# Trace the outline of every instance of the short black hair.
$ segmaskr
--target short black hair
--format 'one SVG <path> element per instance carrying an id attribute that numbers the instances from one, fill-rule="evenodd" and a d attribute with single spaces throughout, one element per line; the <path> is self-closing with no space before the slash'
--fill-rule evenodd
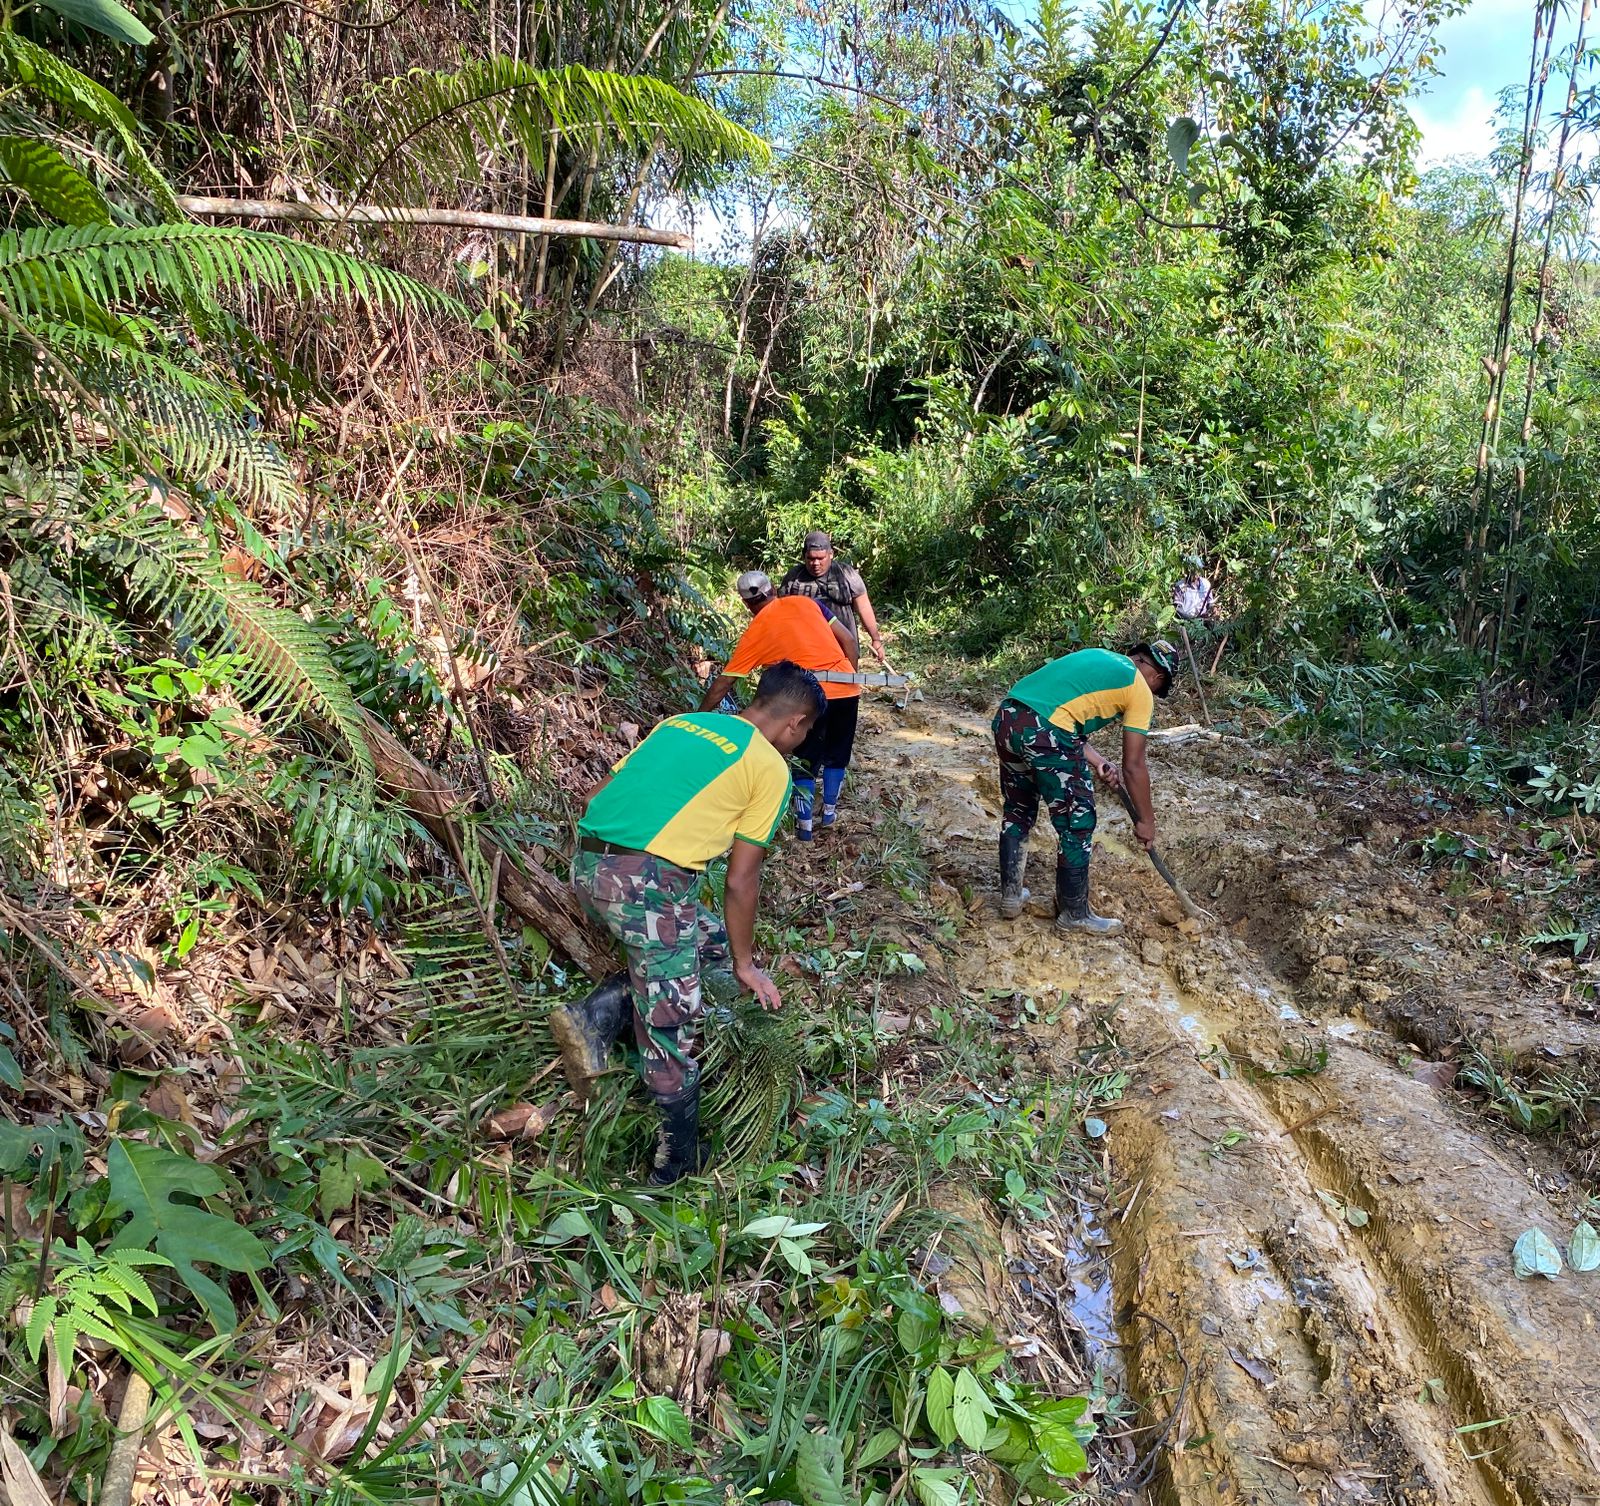
<path id="1" fill-rule="evenodd" d="M 768 666 L 762 671 L 754 704 L 776 704 L 810 712 L 815 720 L 826 712 L 826 699 L 821 684 L 811 672 L 788 660 L 782 660 Z"/>

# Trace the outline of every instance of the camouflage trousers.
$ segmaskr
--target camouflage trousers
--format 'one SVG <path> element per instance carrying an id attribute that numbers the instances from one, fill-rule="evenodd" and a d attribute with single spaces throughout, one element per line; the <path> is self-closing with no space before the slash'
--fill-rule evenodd
<path id="1" fill-rule="evenodd" d="M 1035 825 L 1041 796 L 1045 802 L 1060 845 L 1060 862 L 1070 869 L 1089 865 L 1096 812 L 1083 738 L 1053 726 L 1024 704 L 1008 698 L 1002 702 L 991 724 L 999 760 L 1004 832 L 1026 839 Z"/>
<path id="2" fill-rule="evenodd" d="M 574 860 L 572 879 L 586 910 L 616 938 L 624 951 L 634 1005 L 634 1032 L 642 1060 L 641 1074 L 648 1091 L 657 1096 L 673 1096 L 696 1083 L 700 1069 L 694 1055 L 696 1027 L 704 1011 L 701 967 L 726 968 L 730 956 L 723 921 L 698 901 L 703 875 L 644 852 L 597 852 L 580 849 Z"/>

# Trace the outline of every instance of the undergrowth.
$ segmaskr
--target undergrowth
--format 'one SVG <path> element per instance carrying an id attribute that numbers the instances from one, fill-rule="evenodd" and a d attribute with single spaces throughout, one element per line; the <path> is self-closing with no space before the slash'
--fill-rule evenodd
<path id="1" fill-rule="evenodd" d="M 1062 1498 L 1123 1406 L 1088 1360 L 1042 1349 L 1009 1299 L 998 1226 L 1046 1229 L 1103 1189 L 1082 1123 L 1124 1084 L 1089 1052 L 1075 1081 L 1030 1080 L 981 1007 L 942 984 L 938 949 L 955 931 L 925 907 L 926 865 L 911 828 L 887 815 L 872 834 L 828 853 L 779 853 L 767 944 L 787 956 L 781 1090 L 738 1131 L 759 1068 L 710 1042 L 706 1118 L 722 1143 L 716 1171 L 667 1197 L 637 1190 L 653 1127 L 628 1069 L 610 1073 L 587 1115 L 575 1110 L 553 1063 L 542 1016 L 580 986 L 515 936 L 497 955 L 458 896 L 429 924 L 397 936 L 390 967 L 366 983 L 344 970 L 326 1007 L 236 1013 L 227 1092 L 207 1103 L 207 1062 L 112 1073 L 85 1115 L 46 1111 L 0 1134 L 0 1172 L 9 1179 L 3 1356 L 34 1462 L 81 1482 L 98 1478 L 113 1431 L 90 1375 L 118 1358 L 150 1378 L 169 1454 L 245 1501 L 507 1503 L 798 1500 L 812 1506 L 907 1499 L 943 1506 L 965 1499 L 977 1454 L 1036 1498 Z M 508 1142 L 503 1111 L 519 1101 L 529 1126 Z"/>

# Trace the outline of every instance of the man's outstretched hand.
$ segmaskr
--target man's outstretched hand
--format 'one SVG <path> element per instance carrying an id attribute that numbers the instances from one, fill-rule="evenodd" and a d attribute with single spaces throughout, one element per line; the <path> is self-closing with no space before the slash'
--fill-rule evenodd
<path id="1" fill-rule="evenodd" d="M 767 973 L 753 964 L 736 965 L 734 970 L 737 981 L 758 1000 L 762 1008 L 770 1012 L 782 1010 L 783 1004 L 778 988 Z"/>
<path id="2" fill-rule="evenodd" d="M 1153 846 L 1155 841 L 1155 826 L 1153 820 L 1140 820 L 1135 823 L 1134 832 L 1137 839 L 1147 850 Z"/>

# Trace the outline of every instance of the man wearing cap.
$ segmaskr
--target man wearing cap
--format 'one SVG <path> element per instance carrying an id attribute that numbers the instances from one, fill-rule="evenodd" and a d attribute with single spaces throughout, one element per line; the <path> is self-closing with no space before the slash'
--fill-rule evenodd
<path id="1" fill-rule="evenodd" d="M 864 627 L 879 663 L 885 663 L 885 653 L 873 606 L 861 575 L 855 567 L 836 559 L 830 534 L 820 530 L 809 533 L 804 540 L 801 562 L 786 574 L 779 589 L 782 596 L 808 596 L 825 602 L 858 640 Z"/>
<path id="2" fill-rule="evenodd" d="M 1183 560 L 1187 574 L 1175 584 L 1172 594 L 1173 607 L 1177 616 L 1189 622 L 1207 620 L 1216 617 L 1217 605 L 1212 584 L 1204 574 L 1204 563 L 1200 555 L 1189 555 Z"/>
<path id="3" fill-rule="evenodd" d="M 1122 921 L 1096 916 L 1089 904 L 1089 864 L 1096 817 L 1090 769 L 1111 788 L 1125 788 L 1139 814 L 1134 833 L 1146 848 L 1154 844 L 1155 825 L 1145 745 L 1153 717 L 1153 696 L 1167 697 L 1179 658 L 1170 643 L 1139 643 L 1125 655 L 1098 649 L 1084 649 L 1056 659 L 1016 683 L 1002 700 L 992 724 L 1000 765 L 1003 823 L 999 846 L 1002 915 L 1013 918 L 1022 912 L 1027 842 L 1043 796 L 1059 841 L 1055 898 L 1057 927 L 1107 935 L 1122 931 Z M 1120 769 L 1087 744 L 1088 735 L 1119 719 L 1123 722 L 1123 761 Z"/>
<path id="4" fill-rule="evenodd" d="M 813 840 L 816 781 L 823 783 L 822 826 L 832 827 L 853 749 L 861 689 L 855 678 L 856 641 L 838 618 L 828 619 L 817 599 L 805 596 L 776 597 L 769 577 L 761 571 L 747 571 L 739 577 L 735 588 L 752 616 L 724 670 L 707 686 L 700 709 L 711 709 L 729 692 L 735 679 L 786 658 L 817 675 L 827 700 L 827 708 L 793 756 L 799 772 L 794 781 L 797 829 L 801 841 Z"/>
<path id="5" fill-rule="evenodd" d="M 702 712 L 668 718 L 625 757 L 591 798 L 580 824 L 572 880 L 586 908 L 622 945 L 628 972 L 608 978 L 582 1002 L 553 1010 L 548 1021 L 573 1089 L 586 1098 L 590 1081 L 604 1071 L 614 1044 L 631 1032 L 640 1050 L 644 1083 L 660 1113 L 662 1135 L 649 1182 L 665 1186 L 699 1169 L 699 1067 L 694 1055 L 695 1025 L 702 1013 L 701 966 L 725 969 L 731 953 L 733 979 L 769 1010 L 782 1008 L 778 988 L 753 960 L 754 928 L 764 854 L 788 805 L 790 780 L 785 757 L 800 745 L 825 708 L 821 686 L 811 674 L 790 662 L 774 662 L 765 672 L 756 699 L 738 716 Z M 698 903 L 705 865 L 727 851 L 726 924 Z"/>

